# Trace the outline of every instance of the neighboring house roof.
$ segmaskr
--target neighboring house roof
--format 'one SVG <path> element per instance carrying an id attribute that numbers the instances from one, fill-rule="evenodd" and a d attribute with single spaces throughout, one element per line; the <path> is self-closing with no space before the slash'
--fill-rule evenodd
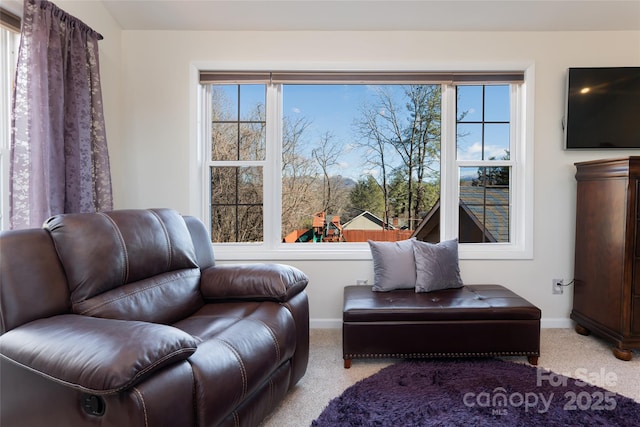
<path id="1" fill-rule="evenodd" d="M 386 223 L 380 218 L 368 211 L 364 211 L 358 215 L 347 222 L 342 226 L 343 230 L 370 230 L 391 229 L 395 229 L 391 224 Z"/>
<path id="2" fill-rule="evenodd" d="M 461 230 L 459 238 L 461 242 L 479 242 L 475 236 L 484 234 L 485 241 L 492 242 L 509 242 L 509 188 L 500 186 L 490 187 L 463 185 L 460 189 L 460 207 L 459 211 Z M 440 200 L 438 200 L 420 223 L 412 235 L 420 240 L 432 241 L 434 233 L 439 234 L 440 218 L 439 214 L 440 206 Z M 461 225 L 470 224 L 466 228 Z"/>
<path id="3" fill-rule="evenodd" d="M 509 209 L 510 205 L 509 196 L 509 188 L 505 186 L 488 187 L 472 186 L 460 186 L 460 207 L 468 214 L 471 219 L 475 221 L 480 229 L 483 225 L 483 218 L 487 234 L 487 240 L 491 242 L 509 242 Z"/>
<path id="4" fill-rule="evenodd" d="M 413 232 L 411 237 L 416 237 L 418 240 L 436 243 L 440 241 L 440 235 L 439 231 L 440 227 L 440 217 L 439 213 L 440 209 L 440 199 L 438 199 L 433 206 L 421 221 Z"/>

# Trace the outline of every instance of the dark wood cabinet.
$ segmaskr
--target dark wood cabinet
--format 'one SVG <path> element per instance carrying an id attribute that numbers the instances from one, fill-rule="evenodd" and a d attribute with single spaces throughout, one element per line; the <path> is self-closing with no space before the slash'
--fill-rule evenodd
<path id="1" fill-rule="evenodd" d="M 623 360 L 631 360 L 633 349 L 640 349 L 640 156 L 575 163 L 577 190 L 574 290 L 573 308 L 570 317 L 577 323 L 576 332 L 586 335 L 592 333 L 612 342 L 614 355 Z"/>

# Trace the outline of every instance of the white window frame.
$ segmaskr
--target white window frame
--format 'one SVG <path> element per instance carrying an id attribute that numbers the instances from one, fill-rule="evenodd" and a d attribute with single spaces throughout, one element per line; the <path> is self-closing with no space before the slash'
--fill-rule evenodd
<path id="1" fill-rule="evenodd" d="M 0 82 L 0 100 L 1 104 L 0 111 L 0 192 L 1 196 L 0 201 L 0 230 L 8 230 L 10 227 L 10 200 L 9 195 L 11 134 L 12 122 L 11 118 L 13 89 L 13 82 L 15 74 L 18 52 L 18 46 L 20 34 L 0 26 L 0 67 L 2 67 L 2 78 Z"/>
<path id="2" fill-rule="evenodd" d="M 233 261 L 246 260 L 347 260 L 372 259 L 368 243 L 283 244 L 280 240 L 281 231 L 280 200 L 282 195 L 280 174 L 281 166 L 281 131 L 280 126 L 282 115 L 282 91 L 280 85 L 267 84 L 266 120 L 267 124 L 267 148 L 265 162 L 260 162 L 264 172 L 264 243 L 214 243 L 216 259 Z M 511 159 L 503 165 L 513 167 L 511 188 L 510 243 L 471 243 L 459 245 L 459 259 L 533 259 L 533 97 L 534 65 L 529 65 L 524 70 L 524 83 L 512 88 L 511 119 Z M 453 141 L 441 145 L 441 201 L 440 220 L 441 240 L 456 238 L 458 233 L 459 180 L 458 169 L 466 164 L 456 160 L 455 134 L 455 120 L 443 121 L 442 141 Z M 191 193 L 200 199 L 192 203 L 205 223 L 210 224 L 209 166 L 213 163 L 208 161 L 211 151 L 210 126 L 205 125 L 210 117 L 210 101 L 206 88 L 198 83 L 198 72 L 208 67 L 194 65 L 192 72 L 192 83 L 195 87 L 197 104 L 194 123 L 200 124 L 197 128 L 197 143 L 192 144 L 198 152 L 192 158 L 200 159 L 194 169 L 200 172 L 200 189 Z M 455 118 L 455 85 L 442 84 L 442 116 L 448 115 Z M 502 166 L 502 161 L 491 161 L 491 166 Z"/>
<path id="3" fill-rule="evenodd" d="M 533 138 L 525 132 L 530 126 L 524 124 L 532 121 L 528 113 L 534 107 L 526 105 L 527 78 L 525 73 L 525 83 L 518 86 L 512 85 L 510 95 L 511 99 L 510 112 L 511 121 L 510 132 L 510 141 L 513 141 L 510 148 L 510 160 L 461 161 L 456 158 L 456 143 L 442 144 L 441 154 L 443 167 L 441 173 L 442 188 L 448 191 L 441 191 L 441 204 L 445 207 L 441 215 L 441 241 L 457 237 L 459 216 L 459 171 L 461 167 L 475 166 L 485 166 L 489 167 L 504 166 L 512 167 L 510 199 L 510 242 L 498 243 L 475 243 L 459 245 L 459 258 L 464 259 L 531 259 L 533 255 L 533 230 L 532 223 L 533 201 Z M 455 104 L 456 90 L 452 84 L 443 89 L 443 99 L 442 116 L 455 114 Z M 456 130 L 456 121 L 449 121 L 441 139 L 455 140 Z"/>

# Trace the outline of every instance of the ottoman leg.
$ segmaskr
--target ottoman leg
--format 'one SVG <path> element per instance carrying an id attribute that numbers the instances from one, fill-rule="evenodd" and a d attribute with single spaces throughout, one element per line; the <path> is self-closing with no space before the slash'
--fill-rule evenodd
<path id="1" fill-rule="evenodd" d="M 538 356 L 527 356 L 528 360 L 530 364 L 536 366 L 538 363 Z"/>
<path id="2" fill-rule="evenodd" d="M 344 359 L 344 367 L 345 369 L 349 369 L 351 367 L 352 359 Z"/>

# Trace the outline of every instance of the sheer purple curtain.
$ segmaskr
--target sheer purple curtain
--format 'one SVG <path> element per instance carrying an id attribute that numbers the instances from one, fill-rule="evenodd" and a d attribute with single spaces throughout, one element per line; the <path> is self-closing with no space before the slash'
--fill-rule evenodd
<path id="1" fill-rule="evenodd" d="M 99 74 L 98 43 L 102 36 L 77 19 L 45 0 L 25 0 L 21 38 L 16 75 L 11 152 L 10 205 L 11 228 L 15 229 L 41 226 L 49 216 L 61 213 L 77 213 L 110 210 L 113 206 L 110 171 Z"/>

